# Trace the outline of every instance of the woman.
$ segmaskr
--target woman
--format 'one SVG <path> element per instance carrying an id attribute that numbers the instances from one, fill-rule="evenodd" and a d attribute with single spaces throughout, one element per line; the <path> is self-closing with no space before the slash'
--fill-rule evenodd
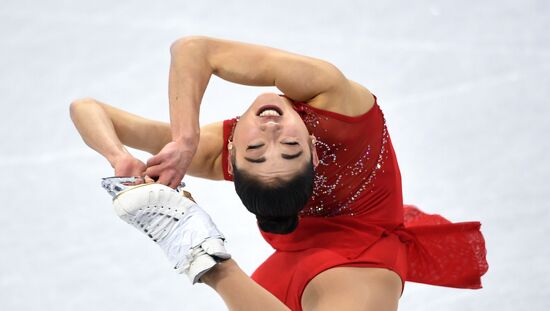
<path id="1" fill-rule="evenodd" d="M 375 98 L 366 88 L 348 79 L 334 66 L 323 61 L 265 47 L 202 37 L 189 37 L 173 43 L 169 83 L 170 125 L 144 119 L 90 99 L 75 101 L 71 107 L 71 115 L 85 142 L 107 158 L 119 176 L 130 175 L 153 177 L 161 184 L 176 188 L 185 174 L 212 179 L 234 179 L 236 190 L 247 209 L 256 215 L 263 236 L 277 251 L 254 272 L 253 279 L 291 309 L 350 309 L 395 310 L 406 280 L 453 287 L 481 288 L 480 278 L 487 269 L 484 243 L 477 222 L 452 224 L 440 216 L 427 215 L 410 206 L 403 206 L 400 173 L 382 113 Z M 257 86 L 275 86 L 285 95 L 261 94 L 241 117 L 199 128 L 198 117 L 201 100 L 212 74 L 235 83 Z M 157 154 L 144 164 L 134 158 L 124 149 L 125 145 Z M 230 261 L 217 266 L 211 275 L 229 265 Z"/>

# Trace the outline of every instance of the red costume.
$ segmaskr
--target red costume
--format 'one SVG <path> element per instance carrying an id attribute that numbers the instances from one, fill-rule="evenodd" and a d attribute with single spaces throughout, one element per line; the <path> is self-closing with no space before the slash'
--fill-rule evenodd
<path id="1" fill-rule="evenodd" d="M 252 275 L 253 279 L 277 297 L 293 310 L 301 310 L 301 296 L 308 282 L 323 271 L 336 266 L 375 267 L 390 269 L 398 274 L 403 281 L 410 281 L 443 286 L 462 288 L 481 288 L 481 276 L 489 269 L 485 257 L 486 250 L 479 222 L 452 223 L 438 215 L 428 215 L 413 206 L 403 204 L 400 171 L 386 126 L 383 114 L 375 100 L 374 107 L 361 116 L 351 117 L 315 108 L 306 104 L 295 102 L 294 109 L 300 114 L 308 129 L 317 138 L 316 149 L 321 162 L 315 171 L 313 195 L 301 213 L 298 228 L 290 234 L 284 235 L 261 232 L 265 240 L 276 250 Z M 224 121 L 224 140 L 227 144 L 237 119 Z M 226 181 L 232 179 L 227 170 L 227 146 L 223 146 L 223 170 Z"/>

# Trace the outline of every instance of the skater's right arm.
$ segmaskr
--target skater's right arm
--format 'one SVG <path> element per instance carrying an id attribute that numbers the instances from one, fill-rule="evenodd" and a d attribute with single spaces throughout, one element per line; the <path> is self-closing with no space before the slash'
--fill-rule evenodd
<path id="1" fill-rule="evenodd" d="M 145 165 L 130 154 L 125 146 L 145 151 L 151 154 L 157 154 L 171 139 L 171 131 L 168 123 L 147 119 L 116 108 L 91 98 L 74 100 L 70 107 L 70 112 L 72 120 L 84 141 L 87 145 L 105 157 L 114 169 L 117 176 L 142 176 L 145 171 Z M 188 171 L 191 176 L 217 180 L 223 179 L 223 174 L 221 168 L 221 156 L 223 144 L 223 138 L 222 122 L 205 125 L 201 129 L 200 142 L 195 156 L 192 161 Z"/>

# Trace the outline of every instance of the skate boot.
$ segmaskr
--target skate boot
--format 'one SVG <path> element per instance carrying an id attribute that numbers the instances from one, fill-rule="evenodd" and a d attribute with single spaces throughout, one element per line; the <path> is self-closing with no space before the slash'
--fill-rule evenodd
<path id="1" fill-rule="evenodd" d="M 190 194 L 182 189 L 184 184 L 175 189 L 156 183 L 145 183 L 138 177 L 110 177 L 102 179 L 102 185 L 113 198 L 113 205 L 116 213 L 121 219 L 130 224 L 145 234 L 160 246 L 177 272 L 186 274 L 193 284 L 200 281 L 201 276 L 212 268 L 219 262 L 230 258 L 230 254 L 225 250 L 224 243 L 225 238 L 212 221 L 209 215 L 199 206 L 195 203 Z"/>

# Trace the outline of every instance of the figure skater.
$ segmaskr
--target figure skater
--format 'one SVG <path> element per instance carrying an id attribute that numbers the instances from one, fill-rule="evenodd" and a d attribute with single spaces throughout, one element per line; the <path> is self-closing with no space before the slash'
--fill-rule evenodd
<path id="1" fill-rule="evenodd" d="M 346 78 L 336 67 L 324 61 L 262 46 L 204 37 L 186 37 L 172 44 L 169 83 L 170 124 L 145 119 L 89 98 L 73 101 L 70 114 L 85 143 L 107 158 L 118 176 L 146 176 L 157 181 L 157 187 L 176 188 L 185 174 L 216 180 L 233 180 L 236 191 L 246 208 L 256 215 L 261 234 L 276 251 L 253 273 L 252 278 L 260 287 L 241 279 L 246 278 L 232 260 L 201 251 L 214 258 L 209 267 L 199 278 L 216 289 L 232 310 L 259 305 L 280 308 L 280 301 L 293 310 L 395 310 L 406 281 L 461 288 L 481 288 L 480 278 L 487 270 L 484 242 L 479 222 L 452 223 L 438 215 L 429 215 L 412 206 L 403 205 L 400 172 L 382 111 L 375 96 L 363 86 Z M 254 86 L 276 86 L 283 94 L 267 93 L 260 95 L 240 117 L 199 127 L 199 108 L 211 74 L 231 82 Z M 144 163 L 130 155 L 124 145 L 150 152 L 155 155 Z M 236 292 L 248 298 L 242 300 L 227 298 Z M 221 235 L 213 234 L 218 246 L 223 246 Z M 192 246 L 200 248 L 201 240 Z"/>

